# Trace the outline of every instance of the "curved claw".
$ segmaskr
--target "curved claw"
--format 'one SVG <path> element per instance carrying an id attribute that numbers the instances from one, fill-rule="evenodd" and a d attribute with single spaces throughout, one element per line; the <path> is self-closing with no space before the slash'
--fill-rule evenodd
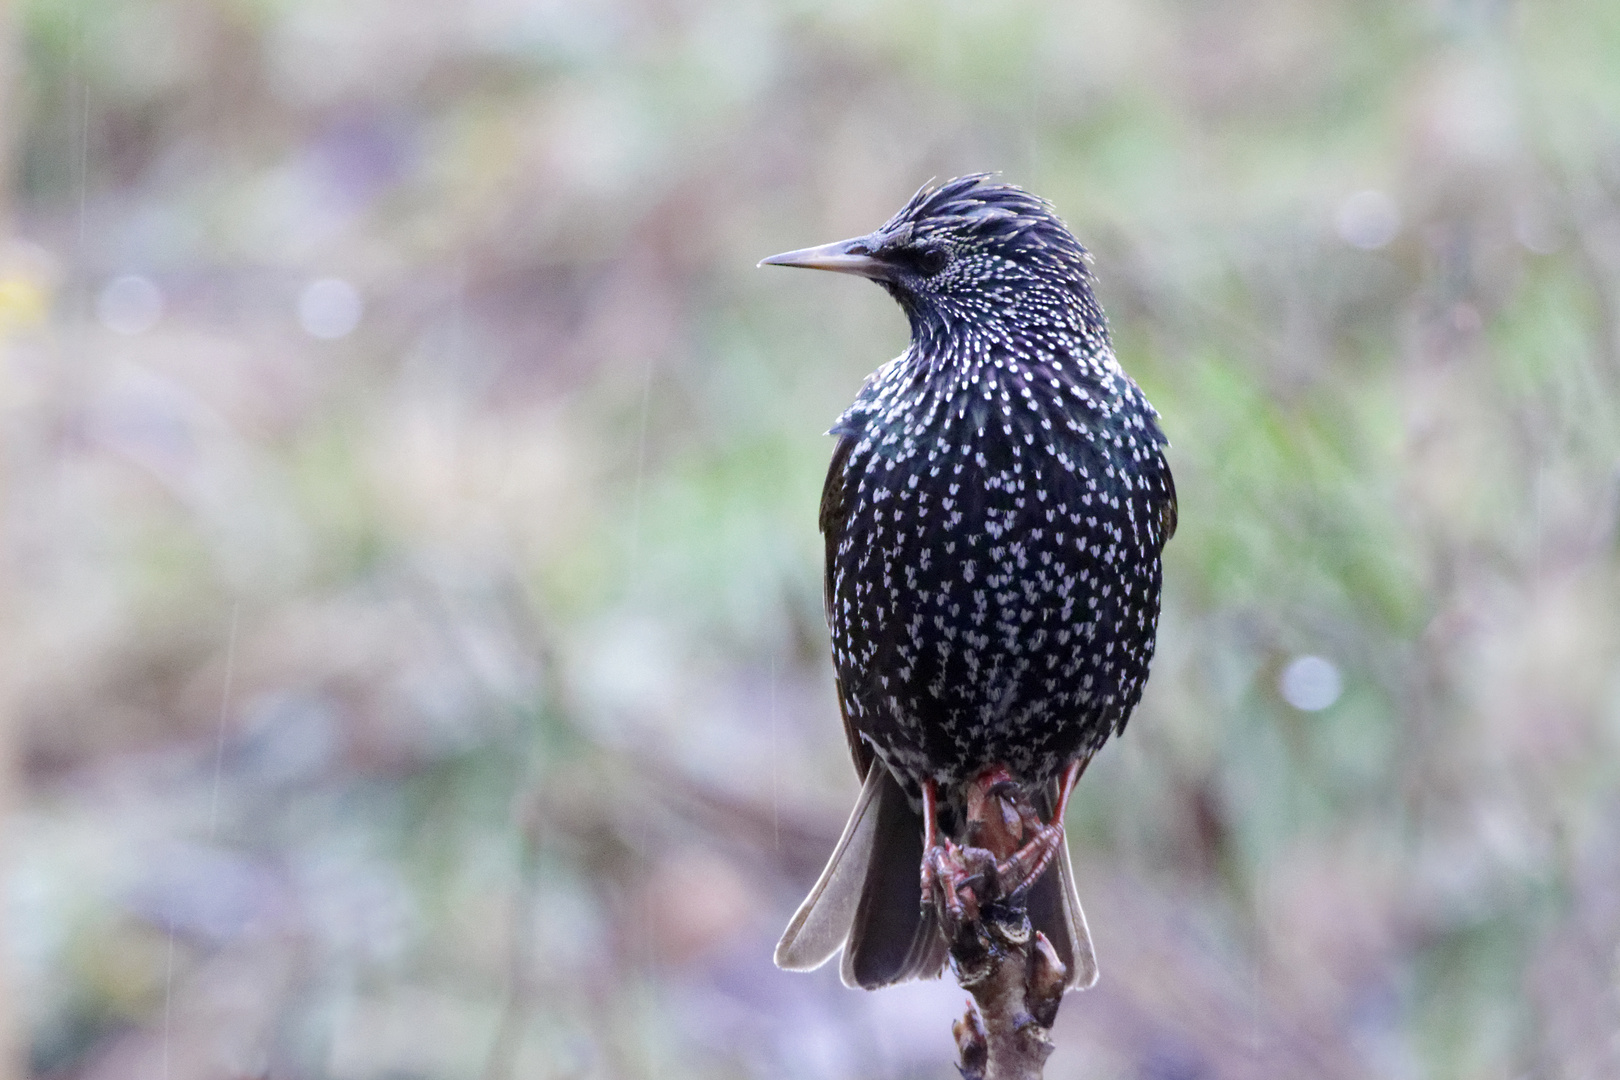
<path id="1" fill-rule="evenodd" d="M 982 905 L 996 898 L 1001 875 L 993 853 L 980 848 L 959 846 L 948 840 L 931 848 L 924 854 L 921 879 L 923 905 L 935 907 L 948 937 L 953 937 L 960 926 L 980 920 Z"/>
<path id="2" fill-rule="evenodd" d="M 961 846 L 939 835 L 937 820 L 937 786 L 932 779 L 922 783 L 925 832 L 920 884 L 923 907 L 934 907 L 949 938 L 965 923 L 979 921 L 982 907 L 999 899 L 1018 897 L 1038 880 L 1061 850 L 1065 840 L 1062 815 L 1070 793 L 1084 766 L 1084 760 L 1071 764 L 1062 779 L 1052 822 L 1044 822 L 1003 765 L 983 769 L 967 790 L 968 845 Z"/>

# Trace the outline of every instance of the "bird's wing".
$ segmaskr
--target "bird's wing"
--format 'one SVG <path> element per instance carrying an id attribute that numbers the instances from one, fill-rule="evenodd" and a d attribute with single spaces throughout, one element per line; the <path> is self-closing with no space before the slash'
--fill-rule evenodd
<path id="1" fill-rule="evenodd" d="M 1178 522 L 1178 508 L 1176 490 L 1172 474 L 1166 462 L 1162 469 L 1161 476 L 1166 498 L 1160 507 L 1160 518 L 1162 542 L 1166 543 L 1174 536 Z"/>
<path id="2" fill-rule="evenodd" d="M 824 583 L 824 611 L 830 629 L 832 625 L 833 609 L 834 567 L 848 515 L 845 471 L 848 460 L 856 444 L 855 436 L 842 433 L 835 449 L 824 485 L 819 514 L 819 526 L 824 538 L 825 550 Z M 858 775 L 865 781 L 873 759 L 873 752 L 852 725 L 844 700 L 841 682 L 836 689 L 846 737 Z"/>

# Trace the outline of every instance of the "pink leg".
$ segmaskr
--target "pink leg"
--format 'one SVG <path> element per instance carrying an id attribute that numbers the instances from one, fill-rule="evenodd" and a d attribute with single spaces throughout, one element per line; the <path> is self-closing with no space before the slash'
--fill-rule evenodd
<path id="1" fill-rule="evenodd" d="M 954 935 L 956 926 L 978 920 L 979 899 L 971 883 L 995 872 L 995 859 L 988 852 L 960 847 L 948 837 L 941 837 L 938 828 L 938 794 L 935 780 L 925 780 L 922 785 L 923 814 L 925 818 L 924 853 L 921 868 L 921 886 L 922 902 L 925 907 L 939 905 L 948 933 Z"/>
<path id="2" fill-rule="evenodd" d="M 1067 804 L 1077 781 L 1089 762 L 1089 758 L 1081 758 L 1069 764 L 1064 772 L 1050 822 L 1042 823 L 1025 800 L 1021 809 L 1024 829 L 1032 837 L 998 865 L 998 883 L 1004 895 L 1018 892 L 1031 886 L 1046 869 L 1064 841 L 1063 823 Z"/>
<path id="3" fill-rule="evenodd" d="M 926 852 L 938 846 L 937 806 L 937 786 L 935 780 L 927 779 L 922 784 L 923 815 L 925 819 L 924 847 Z"/>
<path id="4" fill-rule="evenodd" d="M 932 779 L 923 781 L 924 849 L 921 871 L 921 891 L 924 905 L 938 904 L 946 929 L 977 919 L 979 904 L 995 897 L 1011 897 L 1029 888 L 1044 873 L 1064 842 L 1063 818 L 1074 787 L 1089 759 L 1080 759 L 1064 769 L 1050 822 L 1043 822 L 1005 766 L 996 765 L 982 771 L 965 788 L 969 846 L 961 847 L 938 832 L 938 787 Z"/>
<path id="5" fill-rule="evenodd" d="M 1090 760 L 1089 756 L 1074 761 L 1065 769 L 1058 797 L 1050 824 L 1062 826 L 1066 812 L 1067 804 L 1077 781 L 1083 773 Z"/>

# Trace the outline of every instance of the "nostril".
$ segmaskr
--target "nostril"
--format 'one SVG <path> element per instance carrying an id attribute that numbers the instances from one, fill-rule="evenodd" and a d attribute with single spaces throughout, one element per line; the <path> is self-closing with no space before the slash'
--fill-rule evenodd
<path id="1" fill-rule="evenodd" d="M 869 255 L 871 251 L 870 247 L 863 243 L 858 243 L 850 245 L 846 250 L 848 254 L 855 255 Z"/>

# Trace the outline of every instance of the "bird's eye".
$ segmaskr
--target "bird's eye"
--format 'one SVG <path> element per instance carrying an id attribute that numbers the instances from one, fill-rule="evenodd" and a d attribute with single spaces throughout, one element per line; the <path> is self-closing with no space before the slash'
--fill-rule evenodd
<path id="1" fill-rule="evenodd" d="M 921 251 L 916 259 L 918 268 L 924 275 L 932 276 L 943 270 L 949 261 L 949 256 L 945 249 L 937 247 L 931 247 Z"/>

